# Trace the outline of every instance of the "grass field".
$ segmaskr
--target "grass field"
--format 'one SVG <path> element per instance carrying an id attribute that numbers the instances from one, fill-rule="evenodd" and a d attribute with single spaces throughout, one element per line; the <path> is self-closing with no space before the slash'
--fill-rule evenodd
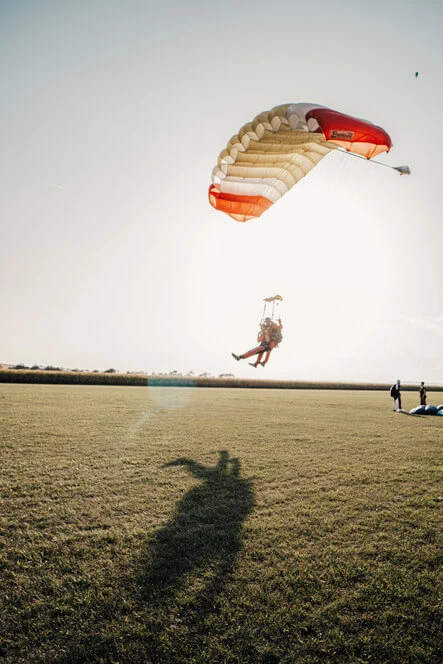
<path id="1" fill-rule="evenodd" d="M 411 417 L 393 412 L 389 394 L 378 392 L 17 385 L 0 385 L 1 494 L 0 511 L 0 659 L 4 664 L 35 663 L 191 664 L 434 663 L 441 661 L 441 534 L 443 417 Z M 443 404 L 443 393 L 428 393 L 428 403 Z M 405 394 L 405 409 L 417 405 L 416 394 Z"/>

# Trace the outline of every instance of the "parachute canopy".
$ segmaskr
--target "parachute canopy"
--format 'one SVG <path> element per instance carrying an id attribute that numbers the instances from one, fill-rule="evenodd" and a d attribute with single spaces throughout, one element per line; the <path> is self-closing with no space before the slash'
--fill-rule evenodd
<path id="1" fill-rule="evenodd" d="M 224 212 L 236 220 L 242 222 L 258 217 L 306 175 L 331 150 L 341 148 L 365 158 L 370 159 L 383 152 L 388 152 L 392 146 L 391 138 L 384 130 L 368 121 L 352 117 L 323 106 L 310 103 L 296 103 L 277 106 L 256 116 L 254 120 L 244 125 L 236 135 L 231 138 L 226 147 L 220 154 L 212 173 L 212 183 L 209 189 L 209 201 L 214 208 Z"/>

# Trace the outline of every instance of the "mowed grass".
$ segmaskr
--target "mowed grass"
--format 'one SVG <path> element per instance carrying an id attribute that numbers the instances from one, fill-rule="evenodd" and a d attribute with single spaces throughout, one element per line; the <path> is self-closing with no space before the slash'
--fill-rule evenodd
<path id="1" fill-rule="evenodd" d="M 4 664 L 35 663 L 206 663 L 382 663 L 437 662 L 441 661 L 441 458 L 443 417 L 410 417 L 392 412 L 390 395 L 380 392 L 0 385 L 1 494 L 0 511 L 0 659 Z M 415 393 L 403 395 L 407 409 L 417 404 Z M 443 394 L 429 392 L 428 403 L 443 403 Z"/>

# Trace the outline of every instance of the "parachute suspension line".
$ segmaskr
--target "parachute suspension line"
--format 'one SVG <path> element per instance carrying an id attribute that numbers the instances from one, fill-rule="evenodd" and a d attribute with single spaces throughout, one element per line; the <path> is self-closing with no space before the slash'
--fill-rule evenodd
<path id="1" fill-rule="evenodd" d="M 277 313 L 278 307 L 283 298 L 279 295 L 278 295 L 264 299 L 264 305 L 263 312 L 261 320 L 261 323 L 263 323 L 265 318 L 268 316 L 274 321 Z M 270 314 L 269 313 L 269 308 L 271 309 Z M 272 307 L 270 306 L 272 302 Z"/>
<path id="2" fill-rule="evenodd" d="M 263 323 L 269 312 L 267 310 L 271 303 L 269 299 L 265 299 L 262 317 L 260 322 Z M 272 307 L 271 318 L 273 321 L 274 315 L 274 311 L 275 301 L 276 300 L 272 301 Z"/>
<path id="3" fill-rule="evenodd" d="M 362 159 L 371 163 L 381 165 L 388 168 L 398 171 L 402 175 L 410 175 L 410 170 L 409 166 L 392 166 L 376 160 L 370 159 L 369 160 L 365 157 L 361 155 L 348 151 L 342 148 L 337 148 L 339 152 L 345 153 L 350 156 Z"/>
<path id="4" fill-rule="evenodd" d="M 262 317 L 260 323 L 263 323 L 266 316 L 266 308 L 267 302 L 265 299 L 264 304 L 264 305 Z"/>
<path id="5" fill-rule="evenodd" d="M 277 312 L 279 304 L 279 300 L 274 300 L 272 304 L 272 320 L 275 320 L 275 316 Z"/>

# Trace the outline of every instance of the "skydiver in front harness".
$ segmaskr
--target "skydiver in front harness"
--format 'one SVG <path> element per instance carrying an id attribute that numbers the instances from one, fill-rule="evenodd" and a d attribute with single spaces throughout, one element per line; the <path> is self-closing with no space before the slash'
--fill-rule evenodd
<path id="1" fill-rule="evenodd" d="M 259 345 L 241 355 L 237 355 L 233 352 L 232 355 L 237 361 L 257 355 L 257 359 L 254 363 L 250 362 L 249 364 L 255 368 L 259 365 L 264 367 L 269 360 L 271 352 L 279 344 L 282 339 L 281 329 L 283 328 L 280 317 L 277 322 L 273 322 L 270 317 L 266 317 L 260 325 L 260 328 L 257 339 Z M 264 362 L 262 360 L 264 355 Z"/>

